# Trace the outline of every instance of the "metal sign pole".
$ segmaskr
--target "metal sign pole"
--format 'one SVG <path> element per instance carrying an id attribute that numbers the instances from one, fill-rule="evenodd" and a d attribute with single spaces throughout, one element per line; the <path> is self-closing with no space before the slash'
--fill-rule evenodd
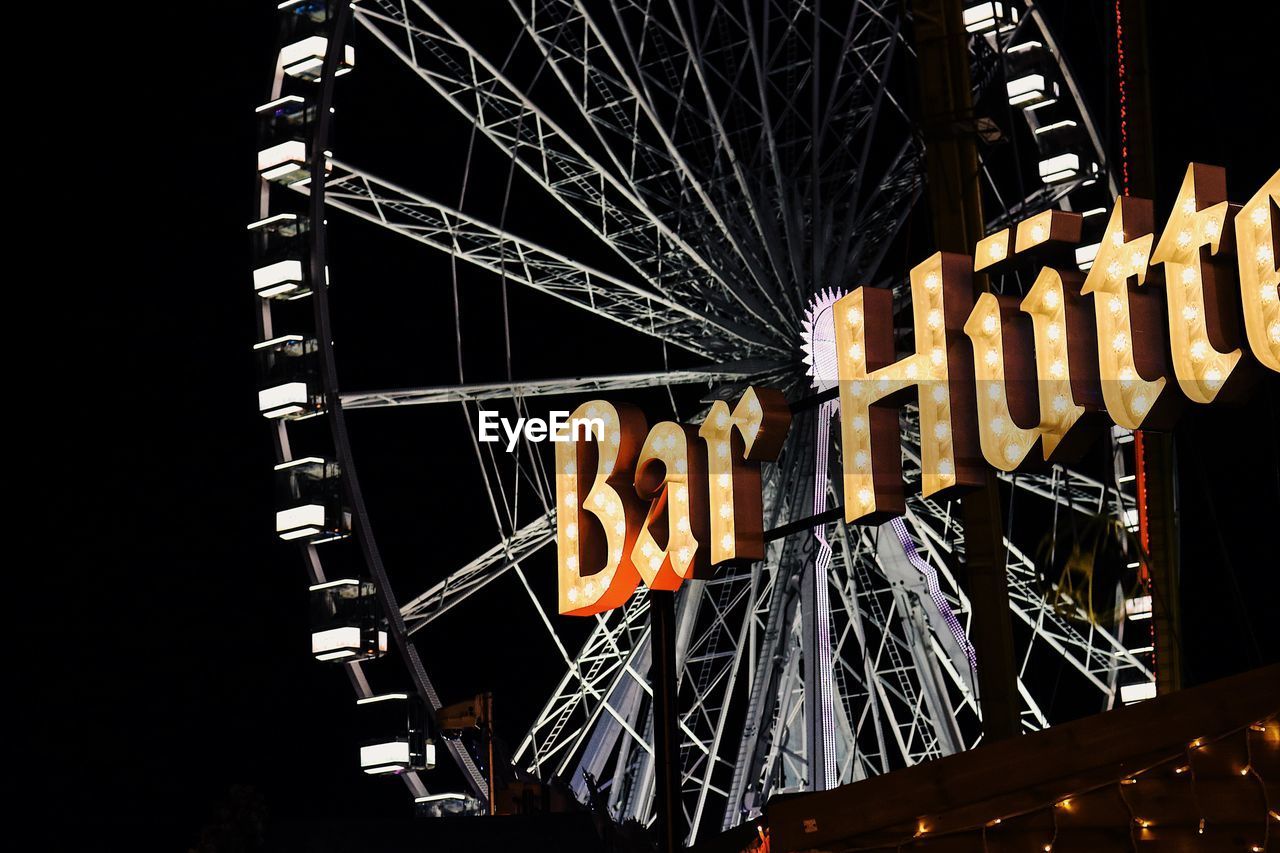
<path id="1" fill-rule="evenodd" d="M 653 690 L 653 720 L 655 787 L 654 807 L 659 853 L 672 853 L 679 848 L 681 810 L 679 805 L 678 728 L 676 713 L 676 694 L 678 686 L 675 658 L 675 592 L 650 589 L 648 593 L 651 626 L 652 661 L 650 670 Z"/>

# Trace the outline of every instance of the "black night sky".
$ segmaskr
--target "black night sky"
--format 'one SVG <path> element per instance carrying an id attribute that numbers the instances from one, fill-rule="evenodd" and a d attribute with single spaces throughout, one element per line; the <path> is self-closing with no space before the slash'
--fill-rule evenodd
<path id="1" fill-rule="evenodd" d="M 36 316 L 49 333 L 10 366 L 37 365 L 42 398 L 24 414 L 34 434 L 39 475 L 29 490 L 37 509 L 34 530 L 22 523 L 10 561 L 11 590 L 35 575 L 37 590 L 14 601 L 34 627 L 22 639 L 39 650 L 34 676 L 8 688 L 34 715 L 32 727 L 9 730 L 44 779 L 34 790 L 43 824 L 69 848 L 186 851 L 235 786 L 250 787 L 274 829 L 333 817 L 408 819 L 410 801 L 397 781 L 365 779 L 355 766 L 352 689 L 338 668 L 317 665 L 307 654 L 306 578 L 296 550 L 274 539 L 270 434 L 256 410 L 247 224 L 253 217 L 254 105 L 264 100 L 274 49 L 273 2 L 235 0 L 211 6 L 168 6 L 164 13 L 125 9 L 96 36 L 109 71 L 80 88 L 66 131 L 50 133 L 42 159 L 76 164 L 80 176 L 49 209 L 47 227 L 92 224 L 50 247 L 44 268 L 66 266 L 68 279 L 54 282 L 37 270 L 10 275 L 10 289 L 42 292 L 40 313 L 14 315 L 12 326 Z M 1190 411 L 1178 427 L 1186 681 L 1192 685 L 1280 659 L 1276 526 L 1280 508 L 1280 388 L 1273 375 L 1242 410 Z M 1150 2 L 1158 223 L 1191 160 L 1227 166 L 1232 201 L 1244 202 L 1280 164 L 1275 141 L 1276 21 Z M 352 414 L 356 442 L 383 444 L 367 475 L 373 517 L 387 519 L 387 549 L 393 557 L 456 564 L 481 541 L 493 542 L 493 520 L 471 484 L 455 502 L 444 487 L 475 475 L 463 462 L 431 456 L 427 449 L 466 439 L 461 416 L 453 409 L 389 431 Z M 366 354 L 351 387 L 456 382 L 448 266 L 424 248 L 391 248 L 361 273 L 385 327 L 357 306 L 335 322 Z M 499 600 L 489 619 L 427 655 L 465 692 L 492 685 L 509 708 L 540 700 L 547 681 L 486 684 L 489 674 L 542 663 L 499 659 L 504 616 Z M 397 115 L 386 101 L 359 116 L 374 138 L 403 121 L 404 150 L 389 155 L 391 172 L 406 158 L 456 194 L 459 164 L 450 143 L 433 138 L 431 116 L 444 110 L 429 91 L 406 84 Z M 536 295 L 512 294 L 514 374 L 523 377 L 568 375 L 585 353 L 573 341 L 540 336 L 538 318 L 564 315 Z M 1110 73 L 1108 2 L 1047 3 L 1067 37 L 1073 67 L 1101 93 Z M 471 380 L 501 378 L 501 327 L 486 313 L 501 293 L 480 273 L 466 273 L 465 330 L 493 349 L 466 366 Z M 599 370 L 661 366 L 654 344 L 626 336 L 634 352 Z M 334 238 L 338 265 L 357 256 L 372 228 L 354 226 Z M 474 26 L 489 14 L 511 15 L 506 3 L 491 1 L 450 12 Z M 477 194 L 498 197 L 505 178 L 476 168 Z M 588 327 L 587 341 L 606 339 L 604 330 Z"/>

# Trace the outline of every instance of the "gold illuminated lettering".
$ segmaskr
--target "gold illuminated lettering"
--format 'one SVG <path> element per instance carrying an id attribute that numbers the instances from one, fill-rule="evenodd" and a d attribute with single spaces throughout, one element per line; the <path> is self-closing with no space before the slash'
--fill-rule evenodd
<path id="1" fill-rule="evenodd" d="M 1170 348 L 1175 376 L 1184 395 L 1196 403 L 1211 404 L 1228 385 L 1239 364 L 1242 354 L 1239 348 L 1219 349 L 1219 345 L 1229 346 L 1238 340 L 1233 270 L 1227 265 L 1226 251 L 1220 253 L 1228 216 L 1225 169 L 1194 164 L 1189 166 L 1171 214 L 1151 259 L 1153 264 L 1163 264 L 1166 289 Z M 1207 246 L 1210 254 L 1206 260 L 1202 248 Z"/>
<path id="2" fill-rule="evenodd" d="M 1151 201 L 1125 197 L 1117 199 L 1093 264 L 1080 292 L 1093 295 L 1100 379 L 1107 412 L 1114 422 L 1127 429 L 1171 427 L 1177 401 L 1167 382 L 1168 367 L 1163 352 L 1164 327 L 1161 297 L 1157 293 L 1132 291 L 1127 282 L 1135 276 L 1140 286 L 1147 281 L 1149 256 L 1154 239 Z"/>
<path id="3" fill-rule="evenodd" d="M 711 565 L 706 548 L 699 544 L 707 539 L 706 459 L 694 428 L 667 421 L 654 425 L 645 441 L 636 464 L 634 483 L 639 498 L 651 503 L 632 550 L 631 557 L 642 581 L 651 589 L 674 590 L 688 577 L 707 577 Z"/>
<path id="4" fill-rule="evenodd" d="M 1241 295 L 1247 340 L 1252 352 L 1259 362 L 1271 370 L 1280 372 L 1280 265 L 1277 260 L 1280 248 L 1280 171 L 1277 171 L 1243 207 L 1235 219 L 1235 226 Z"/>
<path id="5" fill-rule="evenodd" d="M 760 463 L 777 459 L 790 424 L 790 411 L 783 394 L 775 389 L 749 387 L 731 411 L 725 401 L 716 401 L 698 431 L 706 445 L 710 515 L 711 564 L 757 561 L 764 558 L 762 495 L 760 477 Z"/>
<path id="6" fill-rule="evenodd" d="M 894 362 L 892 291 L 860 286 L 834 305 L 841 408 L 841 421 L 846 521 L 870 523 L 905 511 L 899 444 L 898 409 L 913 388 L 917 389 L 920 412 L 923 495 L 927 496 L 982 482 L 981 460 L 972 426 L 974 418 L 971 360 L 963 336 L 963 323 L 973 304 L 970 266 L 973 259 L 961 254 L 937 253 L 910 272 L 916 352 Z"/>
<path id="7" fill-rule="evenodd" d="M 1029 373 L 1008 381 L 1006 366 L 1019 371 L 1030 350 L 1029 341 L 1005 340 L 1020 337 L 1024 330 L 1018 324 L 1016 300 L 1010 297 L 997 297 L 989 293 L 982 293 L 963 329 L 973 345 L 978 430 L 981 450 L 988 463 L 1001 470 L 1012 471 L 1020 466 L 1040 436 L 1039 427 L 1024 428 L 1018 424 L 1011 410 L 1010 390 L 1026 403 L 1034 404 L 1034 393 L 1030 386 Z"/>
<path id="8" fill-rule="evenodd" d="M 1055 461 L 1075 458 L 1093 436 L 1087 428 L 1098 420 L 1103 403 L 1100 396 L 1095 325 L 1087 301 L 1080 294 L 1082 276 L 1074 272 L 1062 272 L 1045 266 L 1019 307 L 1032 318 L 1040 420 L 1039 424 L 1044 460 Z"/>

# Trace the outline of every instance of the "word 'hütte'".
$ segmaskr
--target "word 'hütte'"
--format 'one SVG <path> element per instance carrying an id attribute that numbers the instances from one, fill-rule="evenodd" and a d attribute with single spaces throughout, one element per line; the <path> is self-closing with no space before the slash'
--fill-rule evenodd
<path id="1" fill-rule="evenodd" d="M 983 482 L 985 464 L 1009 472 L 1078 458 L 1105 419 L 1131 429 L 1170 429 L 1186 399 L 1202 404 L 1238 400 L 1265 371 L 1280 372 L 1280 171 L 1243 207 L 1228 203 L 1224 169 L 1196 164 L 1189 167 L 1164 232 L 1156 239 L 1150 200 L 1118 198 L 1088 274 L 1044 266 L 1024 297 L 974 295 L 972 276 L 1030 255 L 1049 259 L 1080 241 L 1082 216 L 1049 210 L 980 240 L 973 256 L 939 252 L 910 271 L 915 351 L 898 359 L 894 349 L 891 290 L 859 286 L 834 304 L 846 522 L 876 524 L 905 511 L 898 409 L 918 402 L 923 496 L 949 497 Z M 574 418 L 604 418 L 604 437 L 556 445 L 559 607 L 562 614 L 589 615 L 621 606 L 640 584 L 669 591 L 686 579 L 706 578 L 715 566 L 764 558 L 760 463 L 776 459 L 790 424 L 789 405 L 775 389 L 749 388 L 733 409 L 719 400 L 698 428 L 665 421 L 648 428 L 642 412 L 630 406 L 593 400 L 572 413 Z"/>

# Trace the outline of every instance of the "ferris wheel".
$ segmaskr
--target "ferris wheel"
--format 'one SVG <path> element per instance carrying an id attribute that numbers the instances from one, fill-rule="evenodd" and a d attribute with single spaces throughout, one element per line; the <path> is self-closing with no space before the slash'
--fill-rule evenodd
<path id="1" fill-rule="evenodd" d="M 575 405 L 600 393 L 654 395 L 696 422 L 716 393 L 735 397 L 750 384 L 779 388 L 792 403 L 794 423 L 777 464 L 765 467 L 766 560 L 682 585 L 676 602 L 680 791 L 688 842 L 744 821 L 777 793 L 843 784 L 973 747 L 982 736 L 963 572 L 965 533 L 957 503 L 911 495 L 903 517 L 874 528 L 813 519 L 816 507 L 843 503 L 821 427 L 832 406 L 815 400 L 815 367 L 833 287 L 892 286 L 898 311 L 908 290 L 900 252 L 924 183 L 924 141 L 914 117 L 912 23 L 897 0 L 738 2 L 734 0 L 509 0 L 474 33 L 428 0 L 289 0 L 280 4 L 281 46 L 268 100 L 261 106 L 254 281 L 263 374 L 259 408 L 273 426 L 281 491 L 276 533 L 302 547 L 315 609 L 314 657 L 344 667 L 358 696 L 388 734 L 361 747 L 362 770 L 400 775 L 417 800 L 435 801 L 426 770 L 446 748 L 476 800 L 486 802 L 497 758 L 456 737 L 432 742 L 424 716 L 456 697 L 424 652 L 450 642 L 441 626 L 521 607 L 561 664 L 501 770 L 534 780 L 562 779 L 580 799 L 599 798 L 616 820 L 654 818 L 652 651 L 644 595 L 587 621 L 557 616 L 551 567 L 557 503 L 548 447 L 526 443 L 505 455 L 473 442 L 487 525 L 449 524 L 475 557 L 430 576 L 383 558 L 356 470 L 381 449 L 352 439 L 346 417 L 398 419 L 407 411 L 474 423 L 480 408 L 524 413 L 551 400 Z M 1154 694 L 1150 590 L 1143 587 L 1131 433 L 1114 428 L 1090 470 L 1063 467 L 1001 475 L 1008 598 L 1020 665 L 1021 725 L 1028 730 Z M 352 391 L 338 385 L 342 318 L 332 297 L 362 271 L 358 248 L 330 271 L 330 247 L 351 216 L 546 298 L 560 318 L 586 311 L 657 344 L 624 373 L 596 375 L 571 362 L 555 377 Z M 1084 237 L 1073 261 L 1087 269 L 1117 187 L 1098 128 L 1045 17 L 1034 3 L 966 3 L 975 116 L 957 118 L 956 132 L 977 134 L 988 234 L 1050 208 L 1080 213 Z M 331 142 L 346 100 L 393 92 L 402 109 L 463 119 L 465 157 L 447 167 L 465 176 L 475 154 L 506 164 L 507 191 L 495 211 L 403 186 L 380 124 L 361 144 L 375 162 L 359 166 Z M 565 250 L 523 237 L 506 224 L 513 176 L 520 191 L 576 228 Z M 907 483 L 920 482 L 919 419 L 909 406 L 902 418 Z M 991 279 L 996 291 L 1016 295 L 1031 285 L 1013 273 Z M 447 287 L 439 289 L 440 310 L 453 312 Z M 512 660 L 511 679 L 529 676 Z"/>

